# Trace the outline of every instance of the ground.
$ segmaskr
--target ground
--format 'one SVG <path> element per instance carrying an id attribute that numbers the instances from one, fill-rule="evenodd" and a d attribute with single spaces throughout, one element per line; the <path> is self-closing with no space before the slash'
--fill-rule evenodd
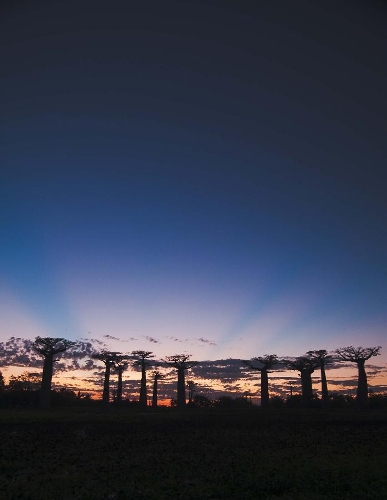
<path id="1" fill-rule="evenodd" d="M 143 413 L 110 411 L 104 412 L 80 410 L 68 411 L 54 410 L 49 412 L 0 410 L 0 500 L 148 500 L 191 499 L 246 500 L 250 499 L 285 500 L 380 500 L 387 497 L 387 478 L 384 470 L 387 459 L 387 415 L 385 411 L 304 411 L 284 409 L 280 411 L 238 410 L 185 410 L 162 409 Z"/>

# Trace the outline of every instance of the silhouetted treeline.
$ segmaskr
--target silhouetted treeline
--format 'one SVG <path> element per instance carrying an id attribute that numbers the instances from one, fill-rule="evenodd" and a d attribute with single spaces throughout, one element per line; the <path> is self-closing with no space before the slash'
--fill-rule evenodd
<path id="1" fill-rule="evenodd" d="M 249 398 L 242 396 L 233 398 L 228 396 L 222 396 L 217 399 L 212 400 L 205 396 L 201 395 L 194 395 L 192 402 L 188 403 L 186 407 L 197 408 L 246 408 L 261 408 L 252 402 Z M 304 408 L 302 394 L 296 394 L 286 398 L 276 395 L 270 399 L 267 407 L 273 409 L 280 409 L 284 408 L 295 409 L 299 409 Z M 335 393 L 329 395 L 329 408 L 333 409 L 352 408 L 357 408 L 357 404 L 356 397 L 350 395 Z M 387 409 L 387 393 L 381 394 L 369 394 L 369 409 Z M 326 402 L 314 394 L 310 408 L 315 409 L 326 408 Z M 171 407 L 177 407 L 177 401 L 172 399 Z"/>
<path id="2" fill-rule="evenodd" d="M 80 369 L 79 359 L 89 358 L 84 365 L 89 369 L 94 368 L 94 360 L 104 364 L 104 377 L 102 398 L 103 406 L 107 409 L 113 404 L 118 406 L 123 404 L 123 373 L 129 366 L 130 362 L 141 369 L 141 383 L 138 403 L 145 410 L 148 406 L 147 383 L 147 367 L 154 366 L 152 407 L 158 407 L 158 381 L 163 378 L 157 367 L 172 368 L 177 376 L 177 398 L 172 400 L 171 405 L 181 408 L 187 406 L 186 393 L 186 385 L 188 389 L 188 405 L 206 407 L 244 407 L 253 406 L 250 398 L 244 396 L 235 398 L 224 396 L 212 402 L 207 401 L 206 397 L 196 394 L 197 386 L 194 380 L 185 381 L 186 373 L 200 363 L 191 360 L 189 354 L 175 354 L 160 361 L 152 360 L 156 356 L 150 351 L 138 350 L 128 354 L 103 350 L 95 351 L 90 343 L 73 342 L 63 338 L 45 337 L 38 337 L 33 341 L 12 338 L 4 344 L 0 343 L 0 356 L 13 360 L 20 366 L 26 366 L 26 360 L 35 363 L 31 366 L 42 366 L 42 373 L 26 372 L 16 377 L 11 376 L 7 387 L 0 373 L 0 391 L 4 406 L 35 406 L 38 393 L 41 409 L 48 409 L 52 406 L 85 404 L 85 400 L 90 400 L 90 396 L 83 396 L 68 389 L 52 390 L 52 379 L 55 366 L 59 366 L 63 359 L 68 360 L 62 367 Z M 333 407 L 338 404 L 333 394 L 329 394 L 326 372 L 332 363 L 346 362 L 356 364 L 358 373 L 356 393 L 356 403 L 358 407 L 364 409 L 375 404 L 375 398 L 369 397 L 369 392 L 365 364 L 370 358 L 380 354 L 381 347 L 360 347 L 346 346 L 329 353 L 325 350 L 309 351 L 301 357 L 279 359 L 275 353 L 238 361 L 260 376 L 260 404 L 263 409 L 284 406 L 310 408 L 324 408 Z M 284 400 L 277 395 L 270 396 L 270 373 L 278 369 L 297 371 L 301 381 L 301 395 L 293 395 L 291 386 L 290 398 Z M 321 387 L 321 399 L 317 398 L 312 386 L 312 375 L 318 369 L 320 373 Z M 110 376 L 113 371 L 118 378 L 112 401 Z M 383 396 L 378 404 L 383 405 Z"/>
<path id="3" fill-rule="evenodd" d="M 249 397 L 243 396 L 236 397 L 222 396 L 216 399 L 211 399 L 206 396 L 197 393 L 185 407 L 195 409 L 261 409 L 258 405 L 254 404 Z M 32 409 L 40 407 L 40 390 L 36 389 L 9 388 L 5 386 L 0 392 L 0 408 L 17 409 Z M 72 391 L 68 389 L 51 390 L 51 408 L 90 408 L 101 409 L 105 407 L 103 401 L 92 399 L 90 395 L 86 393 Z M 266 408 L 273 409 L 300 409 L 304 407 L 301 393 L 286 398 L 276 395 L 271 397 Z M 357 408 L 356 397 L 344 394 L 332 393 L 329 397 L 329 409 Z M 387 393 L 381 394 L 370 394 L 368 405 L 369 409 L 387 409 Z M 116 406 L 122 409 L 143 410 L 143 405 L 138 401 L 122 400 L 124 401 L 110 403 L 112 407 Z M 314 394 L 309 408 L 315 409 L 326 408 L 325 402 Z M 177 399 L 171 399 L 170 408 L 178 408 Z"/>
<path id="4" fill-rule="evenodd" d="M 0 408 L 12 408 L 16 409 L 21 408 L 25 409 L 40 408 L 40 390 L 31 390 L 13 389 L 3 391 L 0 395 Z M 99 401 L 92 400 L 88 394 L 77 393 L 63 388 L 58 390 L 51 390 L 50 398 L 52 408 L 67 407 L 65 408 L 95 406 L 96 401 L 99 405 Z"/>

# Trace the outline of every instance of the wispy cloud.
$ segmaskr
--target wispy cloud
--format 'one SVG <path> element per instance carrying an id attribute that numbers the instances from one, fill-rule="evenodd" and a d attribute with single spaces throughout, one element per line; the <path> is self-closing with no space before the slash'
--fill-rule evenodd
<path id="1" fill-rule="evenodd" d="M 106 334 L 104 335 L 103 336 L 103 337 L 111 340 L 121 341 L 122 340 L 117 337 L 107 334 Z"/>
<path id="2" fill-rule="evenodd" d="M 209 344 L 207 345 L 215 346 L 217 345 L 214 341 L 201 337 L 197 339 L 194 340 L 197 340 L 202 343 Z"/>
<path id="3" fill-rule="evenodd" d="M 80 340 L 87 341 L 89 341 L 102 347 L 107 347 L 107 344 L 104 342 L 98 339 L 94 338 L 87 338 L 85 337 L 80 339 Z"/>
<path id="4" fill-rule="evenodd" d="M 187 339 L 180 339 L 176 337 L 170 336 L 166 337 L 174 342 L 177 342 L 182 343 L 187 341 Z"/>
<path id="5" fill-rule="evenodd" d="M 159 344 L 160 342 L 160 341 L 153 337 L 147 335 L 143 337 L 145 338 L 145 339 L 152 343 Z"/>
<path id="6" fill-rule="evenodd" d="M 138 339 L 133 337 L 127 338 L 129 339 L 124 339 L 107 334 L 105 335 L 103 335 L 103 337 L 114 341 L 126 343 L 125 342 L 137 341 Z"/>

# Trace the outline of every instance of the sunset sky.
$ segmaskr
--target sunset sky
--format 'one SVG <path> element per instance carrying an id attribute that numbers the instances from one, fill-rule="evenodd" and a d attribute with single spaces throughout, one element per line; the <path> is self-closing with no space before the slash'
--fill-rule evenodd
<path id="1" fill-rule="evenodd" d="M 273 353 L 283 356 L 298 356 L 312 349 L 333 349 L 346 345 L 383 346 L 377 365 L 387 366 L 386 174 L 387 134 L 386 9 L 381 2 L 262 2 L 252 3 L 220 1 L 149 2 L 55 1 L 47 2 L 4 1 L 0 14 L 2 55 L 0 164 L 1 260 L 0 342 L 13 336 L 32 340 L 36 335 L 105 341 L 107 349 L 128 352 L 137 349 L 152 350 L 158 358 L 187 351 L 197 360 L 238 359 Z"/>

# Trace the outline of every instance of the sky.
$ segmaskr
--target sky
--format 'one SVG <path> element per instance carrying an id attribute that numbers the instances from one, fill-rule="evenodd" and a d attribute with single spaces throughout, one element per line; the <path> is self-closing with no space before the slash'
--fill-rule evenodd
<path id="1" fill-rule="evenodd" d="M 1 260 L 0 342 L 13 337 L 33 340 L 38 335 L 104 343 L 109 350 L 128 352 L 138 349 L 151 350 L 159 358 L 186 351 L 199 360 L 247 359 L 268 353 L 297 357 L 312 349 L 333 349 L 344 346 L 382 346 L 379 367 L 387 364 L 386 175 L 387 141 L 386 7 L 383 2 L 257 2 L 205 1 L 131 2 L 73 1 L 27 2 L 3 1 L 0 19 L 2 53 L 0 166 Z"/>

